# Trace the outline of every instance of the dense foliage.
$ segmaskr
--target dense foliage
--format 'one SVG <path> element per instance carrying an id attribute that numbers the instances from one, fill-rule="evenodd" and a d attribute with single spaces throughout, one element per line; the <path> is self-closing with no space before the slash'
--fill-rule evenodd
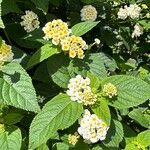
<path id="1" fill-rule="evenodd" d="M 120 149 L 131 150 L 148 150 L 150 147 L 150 62 L 150 0 L 47 0 L 0 0 L 0 150 L 58 150 L 116 150 Z"/>

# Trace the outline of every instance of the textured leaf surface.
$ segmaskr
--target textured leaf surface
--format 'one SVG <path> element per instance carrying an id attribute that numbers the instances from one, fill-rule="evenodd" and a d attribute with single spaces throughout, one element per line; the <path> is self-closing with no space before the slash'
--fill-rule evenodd
<path id="1" fill-rule="evenodd" d="M 31 79 L 24 69 L 19 64 L 15 63 L 9 63 L 2 68 L 3 73 L 3 77 L 1 78 L 0 79 L 0 102 L 9 105 L 19 108 L 35 112 L 39 111 L 40 109 L 37 102 L 36 95 Z"/>
<path id="2" fill-rule="evenodd" d="M 35 148 L 39 146 L 41 144 L 45 142 L 50 138 L 51 138 L 56 134 L 57 130 L 61 129 L 62 130 L 67 128 L 75 122 L 80 116 L 83 110 L 81 109 L 83 109 L 81 105 L 75 102 L 72 102 L 68 96 L 64 94 L 61 94 L 55 97 L 44 106 L 42 110 L 34 119 L 31 125 L 30 129 L 29 142 L 30 148 Z"/>
<path id="3" fill-rule="evenodd" d="M 64 143 L 59 143 L 55 144 L 55 145 L 52 150 L 69 150 L 69 145 L 68 145 Z"/>
<path id="4" fill-rule="evenodd" d="M 128 116 L 139 123 L 141 125 L 147 128 L 150 128 L 150 120 L 149 122 L 148 118 L 145 117 L 142 111 L 143 110 L 137 109 L 135 109 L 129 113 Z"/>
<path id="5" fill-rule="evenodd" d="M 110 102 L 111 105 L 120 109 L 127 108 L 131 107 L 136 106 L 143 103 L 150 98 L 150 87 L 147 83 L 142 80 L 141 79 L 130 76 L 124 75 L 116 75 L 105 79 L 104 80 L 102 84 L 110 83 L 114 84 L 117 88 L 117 98 L 111 101 Z"/>
<path id="6" fill-rule="evenodd" d="M 84 35 L 86 33 L 96 26 L 99 22 L 100 21 L 95 22 L 89 21 L 85 22 L 82 22 L 77 24 L 72 27 L 72 31 L 73 35 L 80 36 Z"/>
<path id="7" fill-rule="evenodd" d="M 145 147 L 150 146 L 150 130 L 145 130 L 147 131 L 144 131 L 138 134 L 137 138 L 137 142 L 141 144 L 141 145 Z"/>
<path id="8" fill-rule="evenodd" d="M 54 55 L 49 58 L 47 64 L 48 72 L 54 82 L 61 87 L 66 88 L 67 88 L 67 86 L 71 77 L 70 76 L 69 72 L 67 67 L 69 66 L 69 61 L 68 56 L 66 56 L 62 54 L 56 54 L 58 55 Z"/>
<path id="9" fill-rule="evenodd" d="M 109 126 L 110 126 L 111 117 L 109 108 L 106 100 L 104 99 L 99 99 L 98 104 L 96 104 L 96 106 L 92 108 L 93 112 L 100 118 Z"/>
<path id="10" fill-rule="evenodd" d="M 4 131 L 0 131 L 0 149 L 3 150 L 20 150 L 22 141 L 22 138 L 20 129 L 14 126 L 10 126 L 12 127 L 7 127 L 5 131 L 3 132 Z"/>
<path id="11" fill-rule="evenodd" d="M 85 61 L 86 61 L 87 66 L 87 70 L 99 77 L 101 79 L 107 76 L 107 72 L 105 67 L 104 62 L 101 58 L 101 56 L 97 53 L 93 53 L 95 54 L 90 54 L 89 57 L 87 57 Z"/>
<path id="12" fill-rule="evenodd" d="M 51 45 L 52 44 L 47 44 L 43 46 L 38 50 L 38 51 L 33 54 L 33 55 L 30 59 L 28 63 L 27 68 L 30 68 L 46 59 L 51 56 L 57 53 L 57 48 Z"/>
<path id="13" fill-rule="evenodd" d="M 111 148 L 109 149 L 114 148 L 115 148 L 119 147 L 119 143 L 122 141 L 123 137 L 123 129 L 122 125 L 119 121 L 115 120 L 114 119 L 111 123 L 111 125 L 108 131 L 108 133 L 106 138 L 103 142 L 103 143 L 105 146 Z"/>
<path id="14" fill-rule="evenodd" d="M 49 0 L 31 0 L 36 6 L 37 8 L 41 10 L 46 14 L 48 10 L 49 2 Z"/>

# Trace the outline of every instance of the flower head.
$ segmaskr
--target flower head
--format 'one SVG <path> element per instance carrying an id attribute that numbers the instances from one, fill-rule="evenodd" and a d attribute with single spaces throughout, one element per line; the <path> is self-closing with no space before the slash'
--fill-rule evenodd
<path id="1" fill-rule="evenodd" d="M 78 37 L 73 35 L 68 37 L 67 37 L 63 40 L 61 42 L 62 50 L 66 52 L 69 52 L 69 56 L 72 58 L 75 58 L 76 56 L 81 59 L 83 59 L 84 55 L 84 51 L 82 50 L 86 50 L 88 47 L 85 41 L 80 37 Z"/>
<path id="2" fill-rule="evenodd" d="M 117 15 L 118 15 L 118 18 L 124 20 L 128 17 L 132 18 L 130 19 L 135 19 L 139 18 L 141 10 L 141 8 L 136 4 L 130 4 L 129 8 L 128 6 L 124 6 L 124 8 L 120 8 Z"/>
<path id="3" fill-rule="evenodd" d="M 127 10 L 123 8 L 120 8 L 117 14 L 118 15 L 118 19 L 120 19 L 125 20 L 128 16 Z"/>
<path id="4" fill-rule="evenodd" d="M 13 59 L 13 55 L 14 55 L 11 49 L 11 46 L 8 45 L 4 42 L 6 41 L 2 41 L 1 45 L 0 46 L 0 65 L 3 65 L 4 62 L 9 62 Z"/>
<path id="5" fill-rule="evenodd" d="M 95 44 L 99 45 L 101 41 L 99 40 L 101 39 L 96 38 L 94 39 L 95 43 Z"/>
<path id="6" fill-rule="evenodd" d="M 102 90 L 104 94 L 110 98 L 115 97 L 113 96 L 117 96 L 117 89 L 112 83 L 108 83 L 103 86 L 103 90 Z"/>
<path id="7" fill-rule="evenodd" d="M 53 20 L 52 22 L 48 22 L 43 29 L 42 29 L 45 35 L 45 37 L 44 38 L 48 40 L 48 39 L 52 39 L 52 43 L 55 45 L 58 45 L 60 42 L 62 40 L 68 36 L 70 36 L 68 35 L 72 32 L 68 29 L 68 27 L 67 23 L 64 22 L 60 19 L 56 19 L 58 20 Z"/>
<path id="8" fill-rule="evenodd" d="M 30 32 L 36 29 L 36 28 L 40 28 L 39 27 L 40 22 L 39 22 L 37 14 L 33 13 L 35 12 L 29 11 L 25 11 L 25 15 L 24 15 L 20 18 L 24 20 L 20 23 L 22 27 L 23 26 L 24 26 L 24 30 L 26 30 L 26 32 Z"/>
<path id="9" fill-rule="evenodd" d="M 90 83 L 90 79 L 89 78 L 85 78 L 85 79 L 80 75 L 78 75 L 74 78 L 70 79 L 68 86 L 67 94 L 71 97 L 71 100 L 76 101 L 79 103 L 83 103 L 85 105 L 91 105 L 95 103 L 97 99 L 97 96 L 93 93 L 92 93 L 90 85 L 89 87 Z"/>
<path id="10" fill-rule="evenodd" d="M 80 137 L 76 131 L 74 134 L 69 134 L 68 136 L 68 140 L 70 144 L 75 145 L 78 141 L 79 137 Z"/>
<path id="11" fill-rule="evenodd" d="M 97 17 L 97 12 L 96 8 L 91 5 L 87 5 L 83 7 L 80 12 L 81 12 L 80 17 L 81 15 L 81 20 L 84 21 L 95 21 Z"/>
<path id="12" fill-rule="evenodd" d="M 134 27 L 134 30 L 132 34 L 132 38 L 136 37 L 136 38 L 141 36 L 143 33 L 143 28 L 138 24 L 137 23 Z"/>
<path id="13" fill-rule="evenodd" d="M 135 19 L 139 18 L 141 10 L 143 10 L 136 4 L 130 4 L 130 6 L 126 8 L 128 13 L 128 16 L 130 16 L 130 18 Z"/>
<path id="14" fill-rule="evenodd" d="M 109 128 L 101 119 L 99 119 L 97 115 L 93 114 L 92 114 L 86 109 L 84 113 L 82 118 L 79 121 L 80 127 L 78 128 L 78 132 L 83 138 L 84 140 L 85 138 L 85 142 L 90 143 L 95 143 L 99 141 L 100 139 L 101 141 L 104 140 L 106 137 L 106 135 Z"/>

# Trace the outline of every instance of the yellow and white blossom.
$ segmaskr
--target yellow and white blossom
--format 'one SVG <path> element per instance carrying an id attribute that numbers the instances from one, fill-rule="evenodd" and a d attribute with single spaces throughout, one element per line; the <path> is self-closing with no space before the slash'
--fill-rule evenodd
<path id="1" fill-rule="evenodd" d="M 117 90 L 116 86 L 111 83 L 108 83 L 104 85 L 102 90 L 104 94 L 105 95 L 109 97 L 109 98 L 113 98 L 111 97 L 117 96 Z"/>
<path id="2" fill-rule="evenodd" d="M 131 38 L 136 38 L 141 36 L 143 33 L 143 28 L 138 24 L 137 23 L 134 27 L 134 30 L 131 36 L 133 37 Z"/>
<path id="3" fill-rule="evenodd" d="M 81 19 L 81 21 L 95 21 L 97 18 L 97 12 L 96 8 L 91 5 L 87 5 L 83 7 L 80 12 L 82 13 L 80 13 Z"/>
<path id="4" fill-rule="evenodd" d="M 105 139 L 106 137 L 107 132 L 109 128 L 103 120 L 99 119 L 97 115 L 93 114 L 90 113 L 89 110 L 86 109 L 84 112 L 83 117 L 80 119 L 79 120 L 80 127 L 78 129 L 78 133 L 82 136 L 86 143 L 95 143 L 99 141 L 99 140 L 101 141 Z"/>
<path id="5" fill-rule="evenodd" d="M 30 32 L 38 28 L 39 28 L 40 22 L 39 22 L 37 14 L 34 13 L 34 12 L 27 10 L 26 12 L 25 10 L 25 15 L 24 15 L 20 18 L 24 20 L 20 23 L 22 27 L 23 25 L 24 29 L 25 30 L 27 31 L 25 32 Z"/>
<path id="6" fill-rule="evenodd" d="M 70 96 L 72 101 L 77 101 L 79 103 L 83 103 L 85 105 L 91 105 L 95 103 L 97 99 L 97 95 L 93 93 L 92 92 L 90 85 L 90 79 L 86 77 L 85 79 L 80 75 L 78 75 L 74 78 L 70 79 L 68 86 L 67 94 Z"/>
<path id="7" fill-rule="evenodd" d="M 68 136 L 68 140 L 69 144 L 75 145 L 78 141 L 79 137 L 80 137 L 76 131 L 74 134 L 69 134 Z"/>
<path id="8" fill-rule="evenodd" d="M 48 22 L 42 30 L 43 30 L 44 34 L 45 34 L 44 39 L 52 39 L 52 43 L 55 45 L 56 45 L 60 44 L 61 40 L 63 40 L 68 36 L 70 35 L 71 31 L 72 30 L 68 29 L 68 27 L 67 23 L 64 22 L 60 19 L 56 19 L 58 20 L 53 20 L 52 22 Z"/>
<path id="9" fill-rule="evenodd" d="M 84 57 L 84 49 L 85 51 L 88 47 L 85 41 L 80 37 L 72 35 L 72 36 L 67 37 L 63 40 L 61 42 L 62 50 L 69 53 L 69 57 L 74 58 L 77 56 L 78 58 L 83 59 Z"/>
<path id="10" fill-rule="evenodd" d="M 10 62 L 13 58 L 14 55 L 12 51 L 11 46 L 10 46 L 5 43 L 6 42 L 2 40 L 2 42 L 0 46 L 0 65 L 3 65 L 4 62 Z"/>

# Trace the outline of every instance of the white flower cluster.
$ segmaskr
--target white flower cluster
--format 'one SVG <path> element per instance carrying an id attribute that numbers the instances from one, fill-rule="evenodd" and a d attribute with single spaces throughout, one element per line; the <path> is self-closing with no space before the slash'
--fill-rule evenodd
<path id="1" fill-rule="evenodd" d="M 95 143 L 99 141 L 100 139 L 101 141 L 104 140 L 106 137 L 106 135 L 109 128 L 106 124 L 106 123 L 102 121 L 102 120 L 98 118 L 98 116 L 94 114 L 90 114 L 90 112 L 86 109 L 84 113 L 83 118 L 82 117 L 79 121 L 80 127 L 78 129 L 78 133 L 86 140 L 84 141 L 90 144 L 91 143 Z"/>
<path id="2" fill-rule="evenodd" d="M 130 19 L 135 19 L 139 18 L 141 10 L 141 8 L 136 4 L 130 4 L 129 8 L 128 6 L 124 6 L 124 8 L 120 8 L 117 15 L 118 15 L 118 18 L 124 20 L 128 17 L 132 18 Z"/>
<path id="3" fill-rule="evenodd" d="M 134 30 L 131 36 L 132 38 L 136 38 L 141 36 L 143 33 L 143 28 L 138 24 L 137 23 L 134 27 Z"/>
<path id="4" fill-rule="evenodd" d="M 79 103 L 83 103 L 85 105 L 91 105 L 95 103 L 97 99 L 97 95 L 96 95 L 93 93 L 92 93 L 90 85 L 89 87 L 90 83 L 90 79 L 86 77 L 85 79 L 80 75 L 78 75 L 74 78 L 70 79 L 68 86 L 67 94 L 70 96 L 72 101 L 77 101 Z"/>
<path id="5" fill-rule="evenodd" d="M 40 28 L 39 27 L 40 22 L 39 22 L 37 14 L 33 13 L 35 12 L 29 11 L 25 11 L 25 15 L 24 15 L 20 18 L 24 20 L 20 23 L 22 27 L 23 26 L 24 26 L 24 30 L 26 30 L 26 32 L 30 32 L 36 29 L 36 28 Z"/>
<path id="6" fill-rule="evenodd" d="M 82 13 L 80 13 L 81 19 L 81 21 L 95 21 L 97 17 L 97 12 L 96 8 L 91 5 L 87 5 L 83 7 L 80 12 Z"/>

